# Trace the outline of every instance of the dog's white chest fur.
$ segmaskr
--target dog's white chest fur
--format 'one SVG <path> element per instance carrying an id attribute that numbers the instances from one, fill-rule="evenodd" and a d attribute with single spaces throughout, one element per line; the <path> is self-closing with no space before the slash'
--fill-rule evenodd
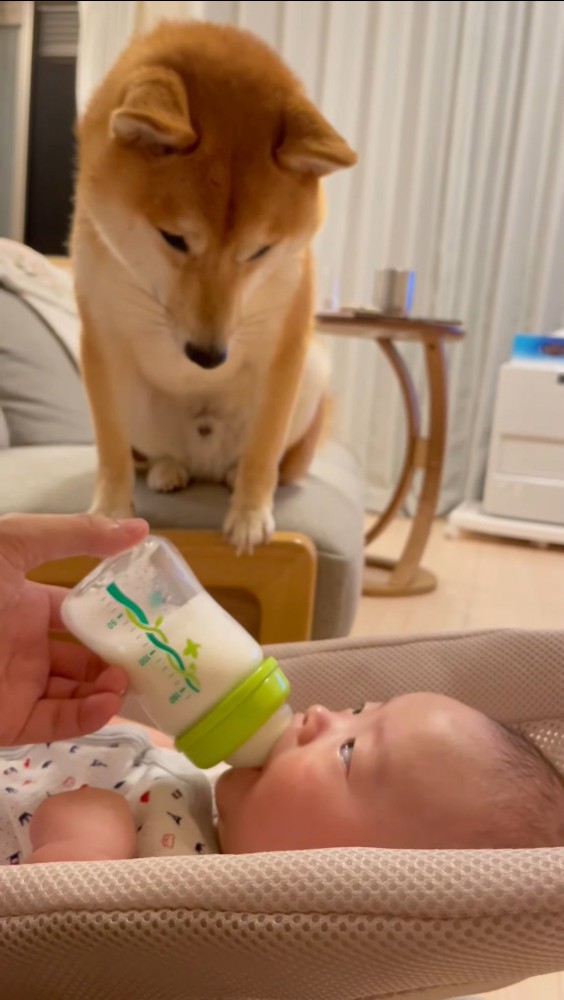
<path id="1" fill-rule="evenodd" d="M 163 323 L 163 316 L 149 297 L 125 278 L 122 268 L 104 260 L 102 267 L 91 262 L 88 272 L 99 285 L 99 295 L 93 294 L 93 312 L 108 352 L 119 372 L 120 404 L 130 445 L 153 464 L 163 459 L 171 459 L 183 466 L 189 479 L 232 482 L 259 402 L 259 387 L 263 386 L 277 333 L 277 324 L 269 318 L 258 332 L 242 330 L 229 346 L 226 363 L 212 370 L 207 370 L 188 360 L 180 345 Z M 181 481 L 163 485 L 152 483 L 157 488 L 174 489 Z M 107 321 L 107 300 L 112 302 L 111 325 Z"/>
<path id="2" fill-rule="evenodd" d="M 201 479 L 222 480 L 229 474 L 242 452 L 254 410 L 252 386 L 252 371 L 249 365 L 233 365 L 231 377 L 229 360 L 223 372 L 217 372 L 215 386 L 213 373 L 194 370 L 193 387 L 184 400 L 176 399 L 151 386 L 142 378 L 132 376 L 130 424 L 132 446 L 149 459 L 173 458 L 186 467 L 191 478 Z"/>

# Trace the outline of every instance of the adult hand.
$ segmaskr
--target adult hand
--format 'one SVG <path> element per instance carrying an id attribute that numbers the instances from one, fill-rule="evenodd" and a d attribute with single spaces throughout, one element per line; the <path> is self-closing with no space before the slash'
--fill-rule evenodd
<path id="1" fill-rule="evenodd" d="M 143 520 L 135 519 L 120 522 L 89 515 L 9 515 L 0 518 L 0 746 L 71 739 L 100 728 L 119 711 L 127 684 L 127 676 L 121 668 L 109 666 L 82 646 L 50 638 L 49 632 L 64 629 L 59 609 L 67 592 L 64 588 L 35 583 L 26 579 L 26 573 L 45 562 L 81 555 L 104 558 L 131 547 L 146 536 L 149 527 Z"/>

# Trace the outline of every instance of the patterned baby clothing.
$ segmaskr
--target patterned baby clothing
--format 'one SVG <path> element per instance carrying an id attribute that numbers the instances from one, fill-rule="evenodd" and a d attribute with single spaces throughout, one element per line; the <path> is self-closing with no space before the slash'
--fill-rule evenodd
<path id="1" fill-rule="evenodd" d="M 144 732 L 132 726 L 114 726 L 78 740 L 17 747 L 0 750 L 0 866 L 23 863 L 33 852 L 28 827 L 35 809 L 47 796 L 88 787 L 118 791 L 128 802 L 137 829 L 137 857 L 144 857 L 218 853 L 218 845 L 214 827 L 212 789 L 206 777 L 195 769 L 184 756 L 174 751 L 154 747 Z"/>

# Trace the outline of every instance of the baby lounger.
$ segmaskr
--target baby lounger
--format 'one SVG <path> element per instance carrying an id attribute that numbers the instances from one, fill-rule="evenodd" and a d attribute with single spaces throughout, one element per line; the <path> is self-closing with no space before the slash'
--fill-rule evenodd
<path id="1" fill-rule="evenodd" d="M 3 1000 L 275 1000 L 371 1000 L 452 997 L 494 989 L 533 975 L 564 969 L 564 850 L 431 852 L 339 849 L 332 850 L 246 856 L 216 856 L 0 869 L 0 994 Z M 280 647 L 275 650 L 293 684 L 292 704 L 299 710 L 318 700 L 336 709 L 410 690 L 433 690 L 448 693 L 505 722 L 512 722 L 537 741 L 559 767 L 564 768 L 564 632 L 507 631 L 384 640 L 337 640 Z"/>

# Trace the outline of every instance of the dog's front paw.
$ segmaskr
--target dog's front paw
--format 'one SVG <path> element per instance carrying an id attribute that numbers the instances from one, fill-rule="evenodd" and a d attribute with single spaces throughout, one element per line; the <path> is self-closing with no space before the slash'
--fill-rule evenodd
<path id="1" fill-rule="evenodd" d="M 266 506 L 255 508 L 241 508 L 233 505 L 228 512 L 223 525 L 224 534 L 236 550 L 238 555 L 245 553 L 251 554 L 255 546 L 268 542 L 273 534 L 275 526 L 271 506 Z"/>
<path id="2" fill-rule="evenodd" d="M 130 518 L 135 516 L 135 509 L 132 502 L 127 503 L 123 501 L 100 498 L 95 498 L 87 513 L 89 514 L 102 516 L 116 520 L 121 520 Z"/>
<path id="3" fill-rule="evenodd" d="M 157 492 L 170 492 L 183 489 L 188 485 L 189 479 L 189 474 L 187 470 L 181 463 L 174 459 L 170 458 L 164 458 L 154 462 L 151 467 L 148 474 L 147 479 L 148 486 L 153 490 Z"/>

